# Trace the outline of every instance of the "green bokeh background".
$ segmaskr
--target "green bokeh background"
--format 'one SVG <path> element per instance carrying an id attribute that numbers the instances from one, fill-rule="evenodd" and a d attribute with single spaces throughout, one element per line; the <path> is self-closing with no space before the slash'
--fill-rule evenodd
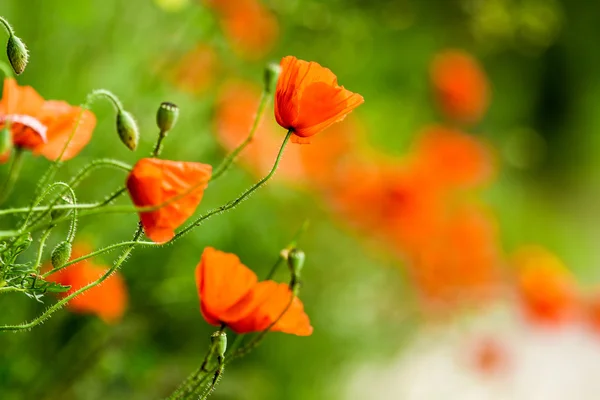
<path id="1" fill-rule="evenodd" d="M 212 119 L 216 89 L 195 97 L 178 90 L 159 72 L 202 41 L 215 45 L 225 67 L 223 77 L 238 76 L 260 83 L 264 64 L 290 54 L 330 67 L 346 87 L 365 96 L 365 104 L 355 112 L 367 127 L 369 145 L 385 153 L 402 156 L 416 133 L 424 126 L 439 119 L 428 85 L 428 66 L 435 53 L 448 47 L 465 49 L 480 58 L 493 87 L 491 111 L 474 131 L 494 144 L 503 165 L 497 182 L 484 195 L 499 216 L 503 246 L 508 252 L 523 243 L 541 243 L 556 252 L 586 286 L 600 282 L 595 240 L 600 237 L 598 197 L 600 190 L 600 116 L 597 99 L 600 94 L 600 48 L 594 45 L 600 23 L 598 8 L 586 0 L 375 0 L 264 0 L 280 21 L 281 36 L 275 49 L 266 58 L 250 63 L 237 58 L 224 40 L 213 14 L 198 2 L 191 2 L 180 12 L 167 12 L 151 0 L 2 0 L 0 14 L 9 20 L 31 50 L 31 62 L 18 82 L 34 86 L 44 97 L 80 104 L 91 89 L 104 88 L 113 91 L 139 120 L 142 134 L 138 153 L 130 153 L 116 138 L 112 108 L 103 102 L 94 107 L 99 122 L 90 145 L 59 172 L 63 180 L 96 157 L 114 157 L 130 163 L 150 151 L 156 138 L 155 111 L 161 101 L 173 101 L 182 109 L 179 123 L 167 140 L 164 158 L 217 164 L 224 154 L 214 138 Z M 413 313 L 415 299 L 399 263 L 363 244 L 366 240 L 329 214 L 319 198 L 273 182 L 233 211 L 210 220 L 187 237 L 163 249 L 137 249 L 122 270 L 128 285 L 130 302 L 123 322 L 108 327 L 95 317 L 75 315 L 63 310 L 32 332 L 0 335 L 0 399 L 152 399 L 166 397 L 201 361 L 213 330 L 200 316 L 193 272 L 205 245 L 235 253 L 260 275 L 264 275 L 305 219 L 312 221 L 300 243 L 307 255 L 302 298 L 316 332 L 308 339 L 274 333 L 257 351 L 228 367 L 214 399 L 342 399 L 344 378 L 352 365 L 385 359 L 401 352 L 406 343 L 419 334 L 421 322 Z M 109 215 L 80 221 L 80 235 L 99 247 L 131 238 L 137 216 Z M 230 200 L 254 182 L 252 175 L 237 167 L 207 192 L 201 208 L 205 210 Z M 48 306 L 18 295 L 7 295 L 0 299 L 0 322 L 15 323 L 32 319 Z M 100 171 L 78 189 L 79 201 L 94 201 L 119 186 L 125 180 L 122 172 Z M 28 156 L 26 165 L 10 204 L 27 204 L 48 161 Z M 530 150 L 538 142 L 544 146 L 540 156 Z M 5 218 L 0 223 L 3 229 L 15 221 Z M 107 264 L 115 254 L 99 257 Z M 54 235 L 49 248 L 61 239 Z M 288 280 L 283 270 L 277 279 Z"/>

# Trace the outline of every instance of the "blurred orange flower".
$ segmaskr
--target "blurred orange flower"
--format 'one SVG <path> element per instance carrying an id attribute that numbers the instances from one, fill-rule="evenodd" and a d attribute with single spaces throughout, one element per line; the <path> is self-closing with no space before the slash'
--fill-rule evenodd
<path id="1" fill-rule="evenodd" d="M 206 0 L 206 4 L 217 12 L 225 35 L 235 51 L 240 55 L 248 59 L 260 59 L 272 49 L 275 44 L 279 34 L 279 25 L 275 16 L 259 0 Z"/>
<path id="2" fill-rule="evenodd" d="M 540 246 L 523 246 L 514 253 L 513 262 L 518 270 L 518 291 L 526 314 L 533 322 L 550 325 L 557 325 L 571 321 L 576 317 L 579 310 L 578 288 L 574 278 L 557 257 Z"/>
<path id="3" fill-rule="evenodd" d="M 293 295 L 286 284 L 274 282 L 270 280 L 259 282 L 255 273 L 241 263 L 236 255 L 219 251 L 208 246 L 203 252 L 201 260 L 196 269 L 195 274 L 202 315 L 208 323 L 217 326 L 225 324 L 237 333 L 247 333 L 265 330 L 276 321 L 271 330 L 302 336 L 307 336 L 312 334 L 313 329 L 301 301 Z M 283 312 L 282 317 L 277 321 Z"/>
<path id="4" fill-rule="evenodd" d="M 63 101 L 45 100 L 30 86 L 18 86 L 14 78 L 6 78 L 4 82 L 3 95 L 0 101 L 0 129 L 9 121 L 11 125 L 11 129 L 14 146 L 31 150 L 35 154 L 40 154 L 52 161 L 57 159 L 72 134 L 73 136 L 61 160 L 68 160 L 77 155 L 90 140 L 96 123 L 95 115 L 87 110 L 72 106 Z M 80 114 L 82 119 L 78 122 Z"/>
<path id="5" fill-rule="evenodd" d="M 363 97 L 338 85 L 336 76 L 329 69 L 325 68 L 314 62 L 307 62 L 288 55 L 282 59 L 281 64 L 282 70 L 277 83 L 275 101 L 275 116 L 279 125 L 286 129 L 293 131 L 292 141 L 296 143 L 310 143 L 310 137 L 322 131 L 340 120 L 365 101 Z"/>
<path id="6" fill-rule="evenodd" d="M 434 176 L 437 183 L 443 186 L 458 187 L 476 187 L 491 181 L 495 173 L 494 159 L 492 155 L 491 147 L 475 137 L 454 129 L 435 125 L 425 129 L 416 140 L 412 156 L 418 168 L 424 171 L 427 175 Z"/>
<path id="7" fill-rule="evenodd" d="M 100 284 L 75 297 L 68 302 L 67 307 L 73 312 L 85 314 L 95 314 L 107 323 L 116 323 L 121 319 L 125 311 L 128 300 L 127 290 L 124 278 L 116 271 Z M 108 271 L 108 267 L 96 265 L 89 258 L 69 266 L 49 276 L 46 280 L 72 287 L 66 292 L 60 293 L 61 298 L 66 297 L 97 279 Z M 90 253 L 92 249 L 86 244 L 81 243 L 74 246 L 71 259 L 75 259 Z M 48 271 L 52 267 L 48 265 L 44 268 Z"/>
<path id="8" fill-rule="evenodd" d="M 597 288 L 591 292 L 587 294 L 583 300 L 583 309 L 584 313 L 585 321 L 592 330 L 598 334 L 600 334 L 600 290 Z"/>
<path id="9" fill-rule="evenodd" d="M 162 243 L 171 239 L 174 235 L 177 228 L 194 213 L 202 198 L 211 176 L 212 170 L 211 165 L 193 162 L 180 162 L 170 161 L 153 158 L 145 158 L 138 161 L 129 175 L 126 184 L 130 195 L 134 204 L 139 207 L 157 206 L 178 196 L 182 197 L 154 211 L 140 212 L 140 218 L 147 236 L 155 242 Z"/>
<path id="10" fill-rule="evenodd" d="M 435 96 L 441 109 L 447 117 L 465 123 L 474 123 L 479 121 L 486 111 L 489 103 L 489 85 L 485 73 L 477 61 L 466 52 L 459 50 L 446 50 L 435 57 L 431 66 L 431 79 Z"/>
<path id="11" fill-rule="evenodd" d="M 175 65 L 170 73 L 170 77 L 173 83 L 182 91 L 194 94 L 199 94 L 205 92 L 214 83 L 216 76 L 219 63 L 218 57 L 213 47 L 206 44 L 200 43 L 192 50 L 184 55 Z"/>

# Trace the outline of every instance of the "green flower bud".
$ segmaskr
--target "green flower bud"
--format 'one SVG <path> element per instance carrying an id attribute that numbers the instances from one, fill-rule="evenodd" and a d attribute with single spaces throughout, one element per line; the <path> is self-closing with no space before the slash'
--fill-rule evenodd
<path id="1" fill-rule="evenodd" d="M 19 254 L 26 250 L 29 247 L 33 241 L 33 239 L 30 233 L 28 233 L 22 236 L 21 236 L 15 240 L 14 247 L 14 254 Z"/>
<path id="2" fill-rule="evenodd" d="M 276 83 L 281 72 L 281 68 L 279 64 L 275 63 L 268 63 L 265 69 L 264 74 L 264 79 L 265 91 L 268 93 L 272 93 L 273 85 Z"/>
<path id="3" fill-rule="evenodd" d="M 213 333 L 211 337 L 211 343 L 213 351 L 220 357 L 224 357 L 225 353 L 227 349 L 227 337 L 225 332 L 221 331 L 216 331 L 218 332 Z"/>
<path id="4" fill-rule="evenodd" d="M 179 113 L 179 108 L 175 104 L 168 102 L 162 102 L 157 112 L 156 120 L 158 127 L 161 131 L 166 133 L 171 130 L 177 121 Z"/>
<path id="5" fill-rule="evenodd" d="M 123 110 L 118 112 L 116 121 L 117 129 L 119 136 L 121 140 L 130 150 L 134 151 L 137 147 L 139 140 L 139 130 L 136 122 L 132 115 L 128 112 Z"/>
<path id="6" fill-rule="evenodd" d="M 62 266 L 69 261 L 71 256 L 72 248 L 71 244 L 67 241 L 63 241 L 57 245 L 54 249 L 51 254 L 51 261 L 54 268 L 57 268 Z"/>
<path id="7" fill-rule="evenodd" d="M 19 75 L 24 71 L 27 65 L 29 57 L 28 51 L 25 45 L 22 40 L 13 34 L 9 38 L 7 44 L 7 55 L 11 65 L 15 73 Z"/>
<path id="8" fill-rule="evenodd" d="M 54 220 L 67 216 L 71 213 L 72 209 L 53 209 L 50 214 L 53 221 Z M 71 205 L 74 203 L 73 202 L 70 196 L 62 196 L 60 201 L 56 204 L 65 205 Z"/>
<path id="9" fill-rule="evenodd" d="M 293 276 L 299 278 L 305 261 L 305 253 L 301 250 L 295 248 L 290 250 L 287 258 L 288 266 Z"/>
<path id="10" fill-rule="evenodd" d="M 5 156 L 9 155 L 12 150 L 13 146 L 12 137 L 11 133 L 7 126 L 3 127 L 5 128 L 0 129 L 0 160 L 4 158 Z"/>

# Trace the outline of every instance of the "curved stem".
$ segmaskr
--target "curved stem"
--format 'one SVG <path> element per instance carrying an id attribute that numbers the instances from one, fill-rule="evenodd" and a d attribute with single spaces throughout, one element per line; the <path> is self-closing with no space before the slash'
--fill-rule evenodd
<path id="1" fill-rule="evenodd" d="M 15 153 L 15 155 L 12 161 L 10 169 L 9 174 L 0 192 L 0 204 L 2 204 L 9 196 L 19 175 L 21 168 L 23 164 L 23 149 L 17 146 Z"/>
<path id="2" fill-rule="evenodd" d="M 83 256 L 73 259 L 59 267 L 56 267 L 48 271 L 42 275 L 45 278 L 71 265 L 99 255 L 105 253 L 106 253 L 121 247 L 134 245 L 153 246 L 159 247 L 161 245 L 153 242 L 143 241 L 127 241 L 125 242 L 117 243 L 92 252 Z"/>
<path id="3" fill-rule="evenodd" d="M 1 17 L 0 18 L 0 22 L 5 28 L 10 37 L 14 35 L 14 31 L 12 27 L 5 18 Z"/>
<path id="4" fill-rule="evenodd" d="M 67 183 L 63 182 L 55 182 L 46 189 L 37 197 L 36 202 L 31 204 L 30 207 L 32 210 L 36 206 L 57 187 L 61 186 L 65 187 L 65 191 L 69 189 L 74 197 L 74 192 Z M 28 210 L 28 214 L 25 218 L 18 232 L 24 232 L 27 225 L 28 221 L 32 214 L 32 212 Z M 44 215 L 51 211 L 51 208 L 47 208 Z M 48 226 L 56 225 L 52 223 Z M 73 205 L 68 205 L 71 206 Z"/>
<path id="5" fill-rule="evenodd" d="M 48 228 L 44 233 L 40 239 L 40 243 L 37 254 L 34 266 L 36 273 L 39 273 L 39 269 L 41 265 L 41 262 L 46 241 L 51 232 L 52 228 Z"/>
<path id="6" fill-rule="evenodd" d="M 111 167 L 129 172 L 133 168 L 129 165 L 117 160 L 105 158 L 92 161 L 81 169 L 71 180 L 69 184 L 71 188 L 77 187 L 85 177 L 87 177 L 92 171 L 101 167 Z M 54 200 L 43 210 L 44 212 L 37 217 L 31 224 L 32 225 L 44 218 L 51 211 L 56 208 L 56 205 L 60 198 L 67 190 L 67 189 L 58 194 Z M 29 210 L 28 216 L 26 217 L 21 229 L 25 228 L 30 217 L 33 212 L 33 208 L 32 206 Z M 72 204 L 73 209 L 77 209 L 76 204 Z M 102 203 L 97 203 L 101 206 L 105 204 L 103 201 Z M 111 198 L 106 204 L 113 200 Z M 31 206 L 37 205 L 32 203 Z M 0 214 L 4 214 L 1 210 Z M 41 198 L 45 197 L 43 194 Z M 119 193 L 115 198 L 118 197 Z"/>
<path id="7" fill-rule="evenodd" d="M 234 162 L 236 158 L 247 145 L 251 143 L 264 113 L 269 97 L 267 92 L 263 90 L 260 101 L 258 109 L 253 124 L 249 133 L 245 140 L 225 158 L 219 166 L 218 166 L 211 179 L 211 181 L 214 181 L 224 174 Z"/>
<path id="8" fill-rule="evenodd" d="M 276 159 L 270 172 L 262 179 L 244 192 L 236 199 L 224 205 L 214 209 L 199 217 L 191 224 L 178 233 L 170 240 L 166 243 L 171 243 L 189 232 L 189 231 L 198 226 L 207 219 L 214 215 L 222 213 L 235 207 L 242 201 L 251 195 L 255 191 L 265 184 L 275 173 L 277 169 L 284 152 L 284 150 L 293 132 L 289 130 L 281 146 Z"/>
<path id="9" fill-rule="evenodd" d="M 100 98 L 104 98 L 109 100 L 115 108 L 117 112 L 123 111 L 123 106 L 117 96 L 111 92 L 105 89 L 95 89 L 88 95 L 86 100 L 86 104 L 90 107 L 94 101 Z"/>

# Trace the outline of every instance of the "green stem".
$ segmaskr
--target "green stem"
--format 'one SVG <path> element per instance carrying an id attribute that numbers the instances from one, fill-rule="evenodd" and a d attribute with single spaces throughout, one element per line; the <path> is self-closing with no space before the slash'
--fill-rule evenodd
<path id="1" fill-rule="evenodd" d="M 276 159 L 270 172 L 262 179 L 244 192 L 236 199 L 224 205 L 214 209 L 199 217 L 191 224 L 178 233 L 169 241 L 166 243 L 171 243 L 188 233 L 189 231 L 198 226 L 207 219 L 214 215 L 222 213 L 235 207 L 241 202 L 266 183 L 275 173 L 277 169 L 284 152 L 284 150 L 293 132 L 289 130 L 281 146 Z"/>
<path id="2" fill-rule="evenodd" d="M 117 112 L 121 112 L 124 110 L 122 104 L 116 95 L 109 91 L 105 89 L 95 89 L 87 96 L 86 103 L 90 108 L 94 101 L 100 98 L 104 98 L 108 100 L 112 103 L 115 108 Z"/>
<path id="3" fill-rule="evenodd" d="M 9 36 L 14 36 L 14 31 L 12 27 L 8 22 L 7 20 L 2 17 L 0 17 L 0 22 L 5 28 Z"/>
<path id="4" fill-rule="evenodd" d="M 129 172 L 133 168 L 129 165 L 117 160 L 105 158 L 106 159 L 101 159 L 95 160 L 83 167 L 71 180 L 69 184 L 71 188 L 77 187 L 92 171 L 101 167 L 111 167 Z M 33 225 L 45 217 L 51 211 L 56 208 L 56 205 L 60 198 L 67 190 L 66 188 L 65 190 L 59 193 L 56 197 L 30 225 Z M 28 215 L 25 219 L 21 229 L 25 228 L 33 212 L 33 208 L 36 204 L 32 203 L 29 210 Z M 39 198 L 38 203 L 46 196 L 43 193 Z M 77 209 L 75 204 L 72 204 L 73 209 Z M 0 215 L 4 212 L 0 211 Z"/>
<path id="5" fill-rule="evenodd" d="M 253 124 L 249 133 L 245 140 L 225 158 L 219 166 L 218 166 L 211 179 L 211 181 L 214 181 L 224 174 L 234 162 L 236 158 L 247 145 L 251 143 L 264 113 L 269 97 L 266 91 L 263 90 L 260 101 L 258 109 Z"/>
<path id="6" fill-rule="evenodd" d="M 151 154 L 151 157 L 157 157 L 160 155 L 162 148 L 162 143 L 166 137 L 167 133 L 167 132 L 161 130 L 158 138 L 154 148 Z"/>
<path id="7" fill-rule="evenodd" d="M 39 273 L 39 269 L 41 265 L 41 262 L 45 245 L 45 243 L 51 232 L 52 228 L 48 228 L 44 233 L 40 239 L 40 243 L 37 254 L 34 266 L 36 273 Z"/>
<path id="8" fill-rule="evenodd" d="M 73 197 L 74 196 L 74 192 L 72 188 L 68 184 L 64 182 L 55 182 L 43 191 L 37 198 L 35 203 L 32 203 L 28 209 L 28 213 L 23 222 L 19 231 L 23 233 L 27 225 L 28 221 L 32 214 L 33 213 L 29 210 L 34 208 L 43 201 L 45 197 L 49 195 L 56 187 L 63 186 L 65 189 L 65 191 L 70 191 Z M 50 207 L 45 211 L 50 212 Z M 45 216 L 48 213 L 44 213 Z M 49 226 L 54 225 L 53 223 Z"/>
<path id="9" fill-rule="evenodd" d="M 14 157 L 12 161 L 10 169 L 9 174 L 0 192 L 0 204 L 2 204 L 9 196 L 19 175 L 21 168 L 23 164 L 23 155 L 24 153 L 22 148 L 18 147 L 17 146 Z"/>

